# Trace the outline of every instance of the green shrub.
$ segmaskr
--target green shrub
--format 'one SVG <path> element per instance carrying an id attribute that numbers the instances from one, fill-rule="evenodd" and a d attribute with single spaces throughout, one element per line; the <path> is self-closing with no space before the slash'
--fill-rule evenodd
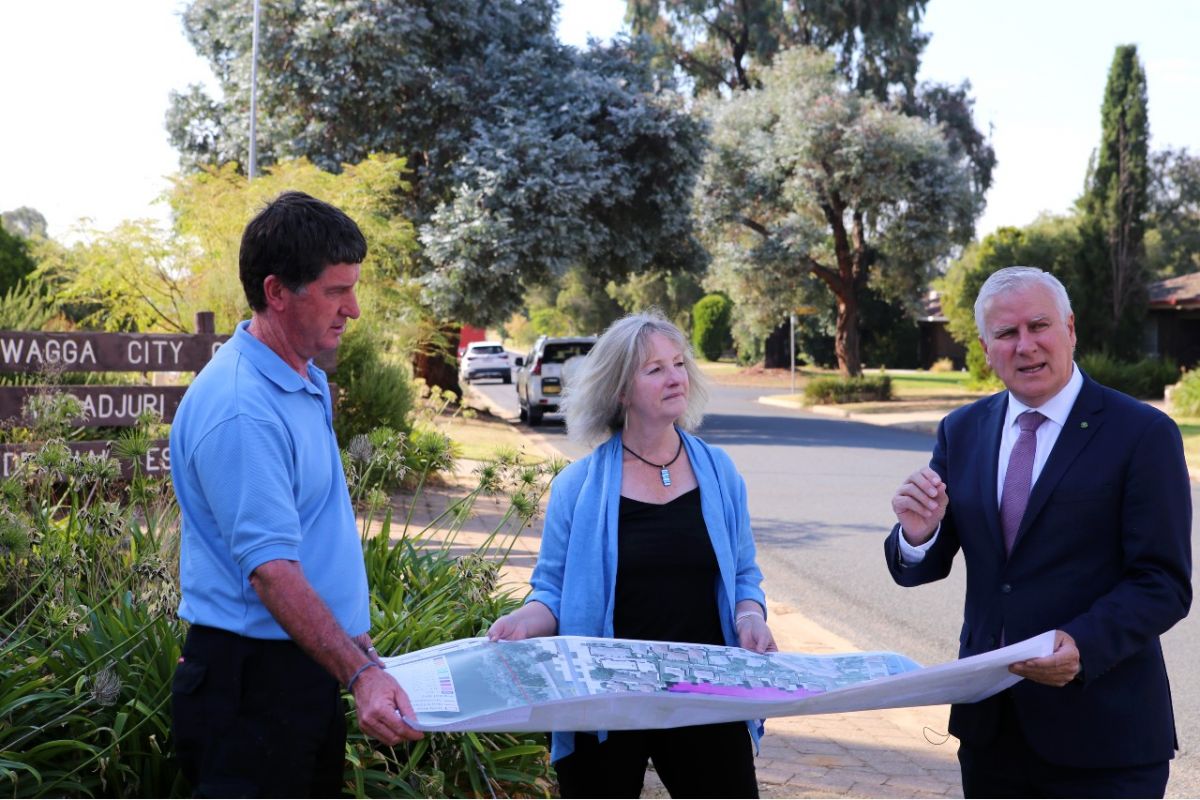
<path id="1" fill-rule="evenodd" d="M 1194 369 L 1185 373 L 1172 391 L 1170 399 L 1170 405 L 1172 412 L 1180 416 L 1193 417 L 1200 417 L 1200 370 Z"/>
<path id="2" fill-rule="evenodd" d="M 693 306 L 692 315 L 693 322 L 692 341 L 694 348 L 709 361 L 717 361 L 732 344 L 731 318 L 733 305 L 731 300 L 724 294 L 714 293 L 705 296 Z"/>
<path id="3" fill-rule="evenodd" d="M 765 355 L 765 339 L 754 336 L 748 336 L 744 339 L 735 339 L 736 359 L 738 366 L 747 367 L 763 362 Z"/>
<path id="4" fill-rule="evenodd" d="M 0 485 L 8 529 L 23 528 L 27 548 L 0 550 L 0 721 L 0 791 L 11 796 L 179 796 L 184 790 L 170 752 L 170 679 L 180 652 L 184 626 L 176 616 L 178 511 L 167 482 L 136 474 L 125 482 L 114 459 L 72 455 L 60 441 L 51 441 Z M 133 431 L 127 449 L 138 449 L 145 432 Z"/>
<path id="5" fill-rule="evenodd" d="M 386 445 L 348 455 L 358 477 L 352 491 L 362 511 L 364 552 L 368 581 L 372 591 L 372 637 L 381 654 L 408 652 L 458 639 L 483 635 L 492 621 L 519 605 L 519 600 L 499 588 L 499 569 L 518 537 L 537 512 L 550 478 L 563 466 L 559 463 L 527 466 L 514 455 L 501 457 L 479 468 L 476 488 L 421 531 L 411 528 L 412 508 L 424 501 L 414 493 L 403 524 L 393 528 L 393 508 L 371 476 L 384 477 L 397 460 L 423 465 L 445 461 L 447 443 L 442 439 L 441 449 L 431 437 L 413 454 L 407 444 L 397 450 Z M 548 749 L 544 734 L 433 734 L 418 742 L 383 749 L 357 731 L 352 713 L 349 718 L 347 783 L 357 796 L 451 797 L 469 795 L 547 796 L 550 788 Z M 464 556 L 453 557 L 459 532 L 479 497 L 495 494 L 508 495 L 507 507 L 488 537 Z"/>
<path id="6" fill-rule="evenodd" d="M 27 279 L 0 292 L 0 330 L 41 330 L 57 313 L 57 307 L 53 301 L 44 296 L 43 284 Z"/>
<path id="7" fill-rule="evenodd" d="M 997 391 L 1003 388 L 1003 384 L 993 372 L 987 362 L 986 355 L 978 339 L 973 339 L 968 343 L 966 357 L 966 364 L 970 379 L 967 385 L 971 390 L 990 391 Z"/>
<path id="8" fill-rule="evenodd" d="M 804 391 L 805 400 L 811 404 L 835 404 L 857 402 L 890 400 L 893 396 L 890 376 L 883 375 L 848 378 L 833 376 L 811 379 L 807 384 Z"/>
<path id="9" fill-rule="evenodd" d="M 407 366 L 393 361 L 382 349 L 382 341 L 367 324 L 358 324 L 350 328 L 342 338 L 338 351 L 338 364 L 330 374 L 330 381 L 337 384 L 338 390 L 333 424 L 340 446 L 345 447 L 353 437 L 380 427 L 406 432 L 409 428 L 408 417 L 414 402 L 414 390 Z"/>
<path id="10" fill-rule="evenodd" d="M 1088 376 L 1099 383 L 1137 398 L 1158 399 L 1163 397 L 1165 387 L 1175 382 L 1179 376 L 1179 369 L 1175 361 L 1169 358 L 1161 359 L 1149 358 L 1135 362 L 1120 361 L 1105 353 L 1091 353 L 1079 358 L 1079 366 Z"/>
<path id="11" fill-rule="evenodd" d="M 178 616 L 178 511 L 169 482 L 136 477 L 122 482 L 112 459 L 75 458 L 53 442 L 0 485 L 0 727 L 0 796 L 182 797 L 188 793 L 171 753 L 170 682 L 187 629 Z M 371 587 L 372 635 L 382 653 L 408 651 L 482 633 L 495 618 L 519 602 L 497 586 L 498 568 L 536 512 L 550 478 L 562 465 L 528 466 L 506 456 L 479 468 L 477 487 L 423 530 L 392 529 L 392 501 L 384 491 L 409 464 L 425 473 L 446 462 L 446 446 L 430 438 L 413 446 L 401 433 L 383 431 L 359 438 L 343 455 L 352 497 L 362 519 L 364 556 Z M 379 747 L 360 733 L 350 711 L 345 790 L 357 796 L 548 796 L 551 785 L 547 746 L 543 734 L 437 734 L 394 748 Z M 451 549 L 476 500 L 485 495 L 508 496 L 507 508 L 489 537 L 462 557 Z M 416 493 L 409 508 L 426 501 Z"/>

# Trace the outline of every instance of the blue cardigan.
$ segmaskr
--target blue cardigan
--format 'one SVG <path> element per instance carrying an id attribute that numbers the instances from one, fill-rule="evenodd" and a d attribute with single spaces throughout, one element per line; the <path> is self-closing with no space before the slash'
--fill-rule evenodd
<path id="1" fill-rule="evenodd" d="M 567 467 L 553 480 L 537 563 L 531 578 L 532 591 L 525 602 L 538 601 L 546 605 L 558 621 L 558 635 L 612 637 L 618 551 L 618 520 L 622 474 L 622 435 L 618 432 L 587 456 Z M 757 565 L 744 482 L 726 452 L 680 430 L 690 463 L 700 488 L 702 513 L 719 567 L 717 598 L 726 645 L 739 646 L 734 626 L 736 602 L 753 599 L 765 609 L 765 596 L 761 588 L 762 574 Z M 574 733 L 553 733 L 552 762 L 574 751 Z M 756 748 L 763 729 L 759 722 L 748 722 Z M 601 741 L 607 733 L 599 731 Z"/>

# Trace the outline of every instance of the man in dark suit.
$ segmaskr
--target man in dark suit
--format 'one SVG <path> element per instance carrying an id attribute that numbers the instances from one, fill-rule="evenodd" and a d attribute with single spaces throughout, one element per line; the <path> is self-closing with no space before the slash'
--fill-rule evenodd
<path id="1" fill-rule="evenodd" d="M 1165 792 L 1169 761 L 1177 748 L 1170 692 L 1159 637 L 1187 614 L 1191 601 L 1190 484 L 1177 425 L 1158 410 L 1090 380 L 1074 364 L 1074 318 L 1065 289 L 1056 278 L 1036 268 L 1010 267 L 994 273 L 981 289 L 974 311 L 987 361 L 1008 390 L 951 413 L 940 425 L 931 464 L 908 477 L 891 501 L 899 522 L 884 543 L 888 566 L 897 583 L 910 587 L 945 578 L 960 548 L 967 567 L 967 588 L 959 657 L 970 656 L 1053 629 L 1056 643 L 1052 655 L 1013 664 L 1009 669 L 1026 680 L 983 702 L 952 706 L 949 731 L 960 739 L 959 758 L 967 797 L 1161 797 Z"/>

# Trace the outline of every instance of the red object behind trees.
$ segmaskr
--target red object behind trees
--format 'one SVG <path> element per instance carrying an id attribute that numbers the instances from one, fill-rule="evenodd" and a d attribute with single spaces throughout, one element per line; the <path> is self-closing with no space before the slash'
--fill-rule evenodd
<path id="1" fill-rule="evenodd" d="M 461 329 L 457 350 L 457 354 L 461 358 L 469 344 L 486 340 L 486 330 L 482 328 L 478 328 L 467 325 L 463 325 Z"/>

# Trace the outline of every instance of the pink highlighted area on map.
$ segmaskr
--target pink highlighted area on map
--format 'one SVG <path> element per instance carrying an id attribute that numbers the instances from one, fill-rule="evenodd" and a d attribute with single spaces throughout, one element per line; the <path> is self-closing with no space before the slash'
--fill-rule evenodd
<path id="1" fill-rule="evenodd" d="M 672 692 L 729 696 L 750 699 L 768 700 L 773 699 L 793 699 L 814 696 L 823 692 L 804 689 L 786 690 L 773 687 L 747 687 L 680 682 L 671 684 L 667 687 L 667 691 Z"/>

